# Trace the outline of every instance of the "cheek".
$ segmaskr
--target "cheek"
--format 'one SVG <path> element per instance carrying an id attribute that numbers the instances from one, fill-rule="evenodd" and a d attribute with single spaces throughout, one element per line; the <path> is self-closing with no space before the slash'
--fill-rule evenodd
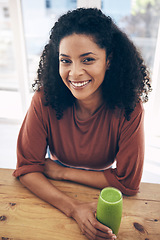
<path id="1" fill-rule="evenodd" d="M 105 74 L 106 70 L 105 66 L 104 68 L 102 67 L 97 68 L 99 67 L 95 68 L 93 72 L 92 72 L 95 78 L 96 78 L 100 81 L 103 81 Z"/>

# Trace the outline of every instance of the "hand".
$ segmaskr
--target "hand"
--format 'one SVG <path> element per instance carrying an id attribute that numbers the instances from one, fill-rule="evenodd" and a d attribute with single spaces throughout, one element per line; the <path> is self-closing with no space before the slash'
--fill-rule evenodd
<path id="1" fill-rule="evenodd" d="M 65 167 L 61 166 L 54 161 L 49 158 L 47 158 L 45 162 L 45 170 L 44 174 L 48 177 L 55 180 L 63 180 L 64 173 L 65 169 Z"/>
<path id="2" fill-rule="evenodd" d="M 86 235 L 87 238 L 91 240 L 100 240 L 109 239 L 111 240 L 116 239 L 116 236 L 113 234 L 111 229 L 106 226 L 102 224 L 95 218 L 95 214 L 97 206 L 97 203 L 93 202 L 91 203 L 77 203 L 72 214 L 72 217 L 75 219 L 79 226 L 81 230 L 82 234 Z"/>

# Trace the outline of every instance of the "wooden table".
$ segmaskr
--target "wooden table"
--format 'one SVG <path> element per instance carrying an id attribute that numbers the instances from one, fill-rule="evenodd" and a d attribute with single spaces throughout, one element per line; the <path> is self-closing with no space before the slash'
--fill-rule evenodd
<path id="1" fill-rule="evenodd" d="M 80 231 L 78 226 L 74 220 L 67 217 L 57 209 L 41 200 L 35 196 L 27 189 L 15 178 L 12 175 L 13 170 L 9 169 L 0 169 L 0 239 L 5 240 L 81 240 L 85 240 L 86 238 Z M 123 215 L 118 237 L 119 240 L 160 240 L 160 184 L 156 184 L 142 183 L 140 187 L 140 191 L 136 196 L 130 197 L 124 197 L 123 210 Z M 71 197 L 84 201 L 97 201 L 99 194 L 99 190 L 73 183 L 61 181 L 52 181 L 54 185 Z"/>

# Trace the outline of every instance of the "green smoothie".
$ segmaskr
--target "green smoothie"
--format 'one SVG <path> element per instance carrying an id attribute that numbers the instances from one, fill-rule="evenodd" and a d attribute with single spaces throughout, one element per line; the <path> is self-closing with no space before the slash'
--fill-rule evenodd
<path id="1" fill-rule="evenodd" d="M 114 188 L 109 188 L 109 187 L 105 189 L 104 188 L 101 192 L 101 195 L 102 199 L 110 203 L 114 203 L 118 201 L 122 198 L 122 195 L 120 191 Z"/>
<path id="2" fill-rule="evenodd" d="M 96 216 L 98 220 L 98 221 L 112 229 L 113 233 L 117 235 L 120 226 L 122 214 L 122 194 L 118 189 L 110 187 L 106 188 L 104 188 L 101 192 L 98 201 L 97 210 L 97 214 Z"/>

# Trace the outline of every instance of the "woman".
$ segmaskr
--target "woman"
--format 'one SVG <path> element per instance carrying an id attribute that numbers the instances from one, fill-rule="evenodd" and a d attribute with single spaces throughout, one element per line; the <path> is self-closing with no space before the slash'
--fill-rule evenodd
<path id="1" fill-rule="evenodd" d="M 143 123 L 144 113 L 142 103 L 148 101 L 148 94 L 151 89 L 149 76 L 142 59 L 132 42 L 128 38 L 113 22 L 110 17 L 106 17 L 99 9 L 77 9 L 66 14 L 59 18 L 52 29 L 49 42 L 45 47 L 41 57 L 38 72 L 38 78 L 33 85 L 37 90 L 33 97 L 32 101 L 21 128 L 18 140 L 17 155 L 18 161 L 14 176 L 18 177 L 23 184 L 42 199 L 48 202 L 66 214 L 76 220 L 82 232 L 89 239 L 115 239 L 116 237 L 109 228 L 99 223 L 95 217 L 96 203 L 82 203 L 67 196 L 49 182 L 47 177 L 58 180 L 68 180 L 98 188 L 113 186 L 119 188 L 124 194 L 132 195 L 137 193 L 142 174 L 144 155 L 144 142 Z M 45 158 L 48 145 L 50 152 L 50 158 Z M 110 166 L 116 160 L 116 169 Z"/>

